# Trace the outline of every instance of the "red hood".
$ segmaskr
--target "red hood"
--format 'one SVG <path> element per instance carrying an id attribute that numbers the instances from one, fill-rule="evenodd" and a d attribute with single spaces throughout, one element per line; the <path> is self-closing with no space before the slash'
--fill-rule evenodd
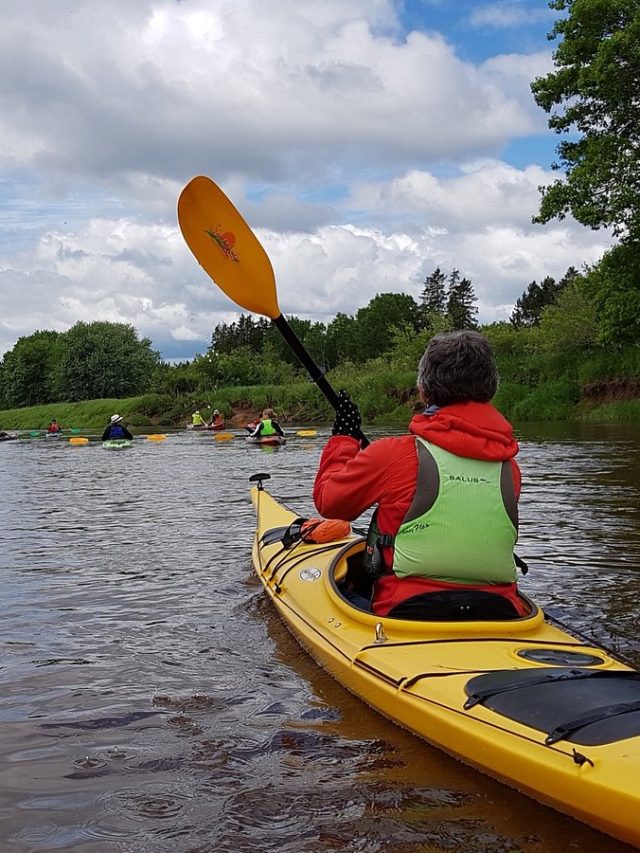
<path id="1" fill-rule="evenodd" d="M 489 403 L 481 403 L 472 401 L 443 407 L 431 415 L 418 414 L 413 417 L 409 425 L 409 431 L 448 451 L 464 457 L 490 461 L 503 461 L 513 458 L 518 452 L 518 444 L 514 438 L 511 424 Z"/>

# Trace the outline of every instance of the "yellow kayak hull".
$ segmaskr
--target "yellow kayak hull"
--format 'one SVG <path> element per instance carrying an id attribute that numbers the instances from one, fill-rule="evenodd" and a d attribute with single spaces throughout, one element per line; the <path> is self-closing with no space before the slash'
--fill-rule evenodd
<path id="1" fill-rule="evenodd" d="M 595 745 L 584 745 L 564 739 L 547 744 L 548 733 L 502 714 L 480 702 L 469 708 L 469 681 L 480 676 L 539 677 L 550 671 L 548 664 L 525 657 L 558 653 L 596 661 L 588 666 L 611 675 L 636 672 L 598 647 L 588 645 L 546 621 L 541 610 L 532 603 L 532 615 L 512 621 L 424 622 L 384 618 L 354 608 L 340 594 L 335 584 L 347 573 L 347 559 L 363 549 L 363 538 L 354 535 L 325 545 L 298 543 L 287 549 L 269 533 L 288 526 L 297 514 L 278 502 L 265 489 L 253 488 L 251 494 L 258 521 L 252 559 L 256 572 L 284 622 L 305 649 L 343 685 L 386 717 L 467 763 L 537 799 L 624 842 L 640 846 L 640 735 Z"/>

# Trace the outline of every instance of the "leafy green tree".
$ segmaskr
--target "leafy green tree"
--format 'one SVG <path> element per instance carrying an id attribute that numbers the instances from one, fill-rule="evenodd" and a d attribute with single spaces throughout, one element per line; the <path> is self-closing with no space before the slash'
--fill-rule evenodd
<path id="1" fill-rule="evenodd" d="M 136 329 L 128 324 L 99 321 L 88 324 L 83 322 L 77 323 L 61 337 L 61 355 L 59 367 L 59 380 L 58 399 L 72 401 L 99 398 L 132 396 L 146 391 L 150 386 L 154 371 L 160 361 L 159 354 L 151 349 L 151 342 L 148 338 L 138 339 Z"/>
<path id="2" fill-rule="evenodd" d="M 419 311 L 417 303 L 411 295 L 400 293 L 383 293 L 375 296 L 365 307 L 358 310 L 355 317 L 356 323 L 355 334 L 357 349 L 353 354 L 355 361 L 360 362 L 383 355 L 391 348 L 393 340 L 393 328 L 408 324 L 417 331 L 419 324 Z"/>
<path id="3" fill-rule="evenodd" d="M 459 270 L 455 269 L 450 274 L 448 280 L 447 313 L 453 330 L 472 329 L 477 329 L 476 319 L 478 312 L 475 294 L 471 281 L 465 277 L 461 277 Z"/>
<path id="4" fill-rule="evenodd" d="M 290 327 L 314 359 L 318 365 L 322 366 L 326 365 L 326 328 L 324 324 L 310 321 L 293 316 L 286 316 Z M 269 343 L 271 353 L 280 359 L 298 368 L 299 364 L 297 357 L 279 331 L 273 325 L 269 324 L 269 328 L 265 336 L 265 344 Z"/>
<path id="5" fill-rule="evenodd" d="M 150 390 L 155 393 L 171 395 L 175 397 L 195 393 L 203 384 L 203 376 L 207 374 L 206 370 L 196 364 L 196 360 L 174 364 L 162 363 L 155 368 L 151 379 Z"/>
<path id="6" fill-rule="evenodd" d="M 10 404 L 8 400 L 5 395 L 5 387 L 4 383 L 5 375 L 4 363 L 0 361 L 0 410 L 10 408 Z"/>
<path id="7" fill-rule="evenodd" d="M 326 359 L 329 367 L 333 368 L 348 361 L 355 362 L 357 353 L 356 330 L 357 324 L 355 318 L 339 311 L 327 327 L 326 338 Z"/>
<path id="8" fill-rule="evenodd" d="M 436 333 L 430 328 L 417 331 L 411 326 L 406 324 L 392 329 L 392 345 L 388 353 L 387 362 L 393 369 L 416 370 L 420 359 L 424 352 L 431 337 Z M 446 320 L 442 317 L 443 321 L 446 325 Z"/>
<path id="9" fill-rule="evenodd" d="M 640 242 L 625 242 L 609 250 L 597 265 L 586 273 L 586 285 L 596 307 L 600 342 L 618 347 L 630 344 L 637 346 L 640 338 Z"/>
<path id="10" fill-rule="evenodd" d="M 324 323 L 320 322 L 310 322 L 308 327 L 302 339 L 305 347 L 316 363 L 321 369 L 328 369 L 327 329 Z"/>
<path id="11" fill-rule="evenodd" d="M 293 365 L 283 360 L 272 351 L 270 343 L 268 341 L 262 354 L 257 354 L 248 346 L 238 346 L 232 352 L 219 355 L 210 352 L 204 358 L 208 361 L 207 382 L 213 389 L 230 386 L 281 384 L 289 384 L 297 377 Z"/>
<path id="12" fill-rule="evenodd" d="M 557 297 L 556 303 L 543 309 L 540 325 L 539 344 L 544 351 L 556 354 L 571 354 L 571 359 L 575 362 L 577 354 L 591 349 L 595 346 L 598 332 L 595 304 L 588 294 L 583 281 L 580 277 L 575 277 Z"/>
<path id="13" fill-rule="evenodd" d="M 211 371 L 214 387 L 242 385 L 253 385 L 260 384 L 262 377 L 261 360 L 252 349 L 245 345 L 236 347 L 232 352 L 215 356 L 212 360 Z"/>
<path id="14" fill-rule="evenodd" d="M 37 331 L 31 335 L 20 338 L 12 349 L 5 354 L 2 364 L 2 396 L 10 407 L 20 407 L 52 402 L 55 398 L 56 375 L 60 357 L 60 334 L 54 331 Z"/>
<path id="15" fill-rule="evenodd" d="M 640 112 L 638 98 L 640 87 L 640 0 L 551 0 L 549 7 L 568 14 L 556 22 L 548 38 L 562 38 L 554 53 L 555 70 L 533 82 L 531 87 L 536 101 L 550 116 L 548 124 L 557 133 L 569 136 L 558 144 L 559 161 L 552 168 L 565 170 L 566 176 L 541 189 L 542 195 L 540 210 L 534 221 L 546 222 L 555 217 L 562 219 L 570 212 L 578 221 L 591 228 L 612 227 L 615 234 L 631 241 L 640 240 Z"/>
<path id="16" fill-rule="evenodd" d="M 525 337 L 519 330 L 515 328 L 511 322 L 499 321 L 482 327 L 482 333 L 488 339 L 497 358 L 501 357 L 512 358 L 518 355 L 522 348 Z"/>

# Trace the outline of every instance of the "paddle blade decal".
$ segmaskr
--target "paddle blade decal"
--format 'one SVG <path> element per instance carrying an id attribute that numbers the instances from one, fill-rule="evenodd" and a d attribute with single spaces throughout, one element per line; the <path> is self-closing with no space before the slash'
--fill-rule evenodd
<path id="1" fill-rule="evenodd" d="M 212 180 L 204 176 L 199 176 L 192 179 L 183 190 L 178 201 L 178 220 L 184 239 L 199 263 L 220 289 L 237 304 L 249 311 L 274 319 L 281 314 L 278 306 L 274 274 L 269 258 L 253 232 L 228 198 Z"/>

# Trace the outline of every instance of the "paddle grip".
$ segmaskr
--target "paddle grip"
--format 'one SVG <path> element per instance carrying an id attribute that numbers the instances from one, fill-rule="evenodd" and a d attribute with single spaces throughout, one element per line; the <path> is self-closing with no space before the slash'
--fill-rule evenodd
<path id="1" fill-rule="evenodd" d="M 333 408 L 337 408 L 339 401 L 337 394 L 295 333 L 283 315 L 281 314 L 271 321 L 276 326 L 311 377 Z M 364 449 L 370 442 L 360 429 L 358 437 Z"/>

